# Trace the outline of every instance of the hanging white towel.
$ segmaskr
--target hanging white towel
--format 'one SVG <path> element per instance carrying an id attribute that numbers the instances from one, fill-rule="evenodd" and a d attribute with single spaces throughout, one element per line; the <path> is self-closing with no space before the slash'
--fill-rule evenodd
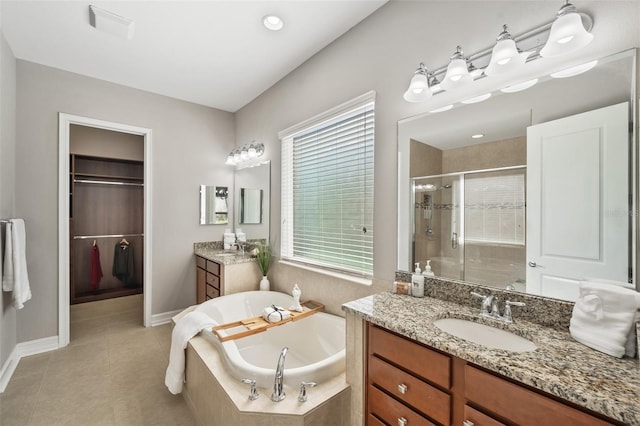
<path id="1" fill-rule="evenodd" d="M 25 224 L 22 219 L 11 219 L 9 224 L 6 228 L 3 280 L 3 290 L 9 292 L 13 292 L 13 304 L 16 309 L 22 309 L 25 302 L 31 299 L 31 294 L 26 261 L 26 239 Z"/>
<path id="2" fill-rule="evenodd" d="M 185 355 L 184 351 L 186 348 L 189 340 L 200 332 L 204 328 L 218 324 L 203 312 L 193 311 L 188 313 L 177 322 L 172 332 L 172 338 L 169 364 L 166 371 L 165 380 L 165 384 L 172 394 L 177 394 L 181 393 L 185 377 Z"/>

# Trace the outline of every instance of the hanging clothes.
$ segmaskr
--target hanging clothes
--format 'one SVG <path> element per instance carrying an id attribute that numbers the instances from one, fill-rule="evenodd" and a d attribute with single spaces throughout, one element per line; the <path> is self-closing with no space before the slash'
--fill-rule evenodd
<path id="1" fill-rule="evenodd" d="M 114 250 L 114 258 L 112 270 L 112 275 L 127 285 L 131 284 L 134 273 L 134 264 L 133 247 L 124 239 L 115 245 Z"/>
<path id="2" fill-rule="evenodd" d="M 103 275 L 100 259 L 100 252 L 95 240 L 94 240 L 91 251 L 90 266 L 90 284 L 93 291 L 97 291 L 99 288 L 99 284 Z"/>

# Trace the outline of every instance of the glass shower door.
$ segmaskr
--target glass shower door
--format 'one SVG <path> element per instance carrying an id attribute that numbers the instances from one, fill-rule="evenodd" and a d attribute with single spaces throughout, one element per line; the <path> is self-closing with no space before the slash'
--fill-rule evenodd
<path id="1" fill-rule="evenodd" d="M 463 261 L 462 222 L 460 218 L 462 197 L 459 193 L 460 183 L 460 176 L 432 176 L 434 177 L 415 178 L 413 191 L 415 203 L 414 237 L 413 264 L 419 262 L 423 270 L 427 260 L 431 260 L 432 271 L 438 276 L 454 279 L 462 279 L 464 275 Z"/>

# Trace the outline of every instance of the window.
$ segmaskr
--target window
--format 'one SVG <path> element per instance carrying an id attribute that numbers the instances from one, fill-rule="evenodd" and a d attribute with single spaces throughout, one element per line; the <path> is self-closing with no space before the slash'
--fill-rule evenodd
<path id="1" fill-rule="evenodd" d="M 282 144 L 282 207 L 281 258 L 320 266 L 354 274 L 369 276 L 373 273 L 373 205 L 374 171 L 374 92 L 370 92 L 350 102 L 280 133 Z"/>
<path id="2" fill-rule="evenodd" d="M 465 176 L 465 211 L 466 241 L 506 244 L 524 245 L 525 241 L 525 170 L 508 170 L 499 172 Z"/>

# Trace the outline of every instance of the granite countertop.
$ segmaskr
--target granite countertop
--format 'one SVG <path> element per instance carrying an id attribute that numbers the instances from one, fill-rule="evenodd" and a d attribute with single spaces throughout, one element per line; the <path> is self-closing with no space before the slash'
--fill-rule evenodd
<path id="1" fill-rule="evenodd" d="M 514 324 L 505 324 L 479 316 L 479 309 L 428 297 L 418 298 L 385 292 L 346 303 L 342 306 L 343 310 L 357 315 L 368 321 L 502 375 L 620 421 L 633 425 L 640 425 L 640 369 L 637 359 L 626 358 L 618 359 L 596 351 L 573 340 L 568 331 L 561 331 L 519 319 L 514 309 Z M 442 318 L 457 318 L 468 319 L 506 329 L 533 341 L 539 347 L 535 351 L 520 353 L 488 348 L 450 335 L 433 325 L 433 321 Z"/>
<path id="2" fill-rule="evenodd" d="M 201 248 L 194 248 L 195 255 L 200 256 L 209 260 L 222 264 L 227 265 L 243 263 L 254 261 L 256 259 L 246 252 L 243 254 L 241 250 L 226 250 L 218 248 Z"/>

